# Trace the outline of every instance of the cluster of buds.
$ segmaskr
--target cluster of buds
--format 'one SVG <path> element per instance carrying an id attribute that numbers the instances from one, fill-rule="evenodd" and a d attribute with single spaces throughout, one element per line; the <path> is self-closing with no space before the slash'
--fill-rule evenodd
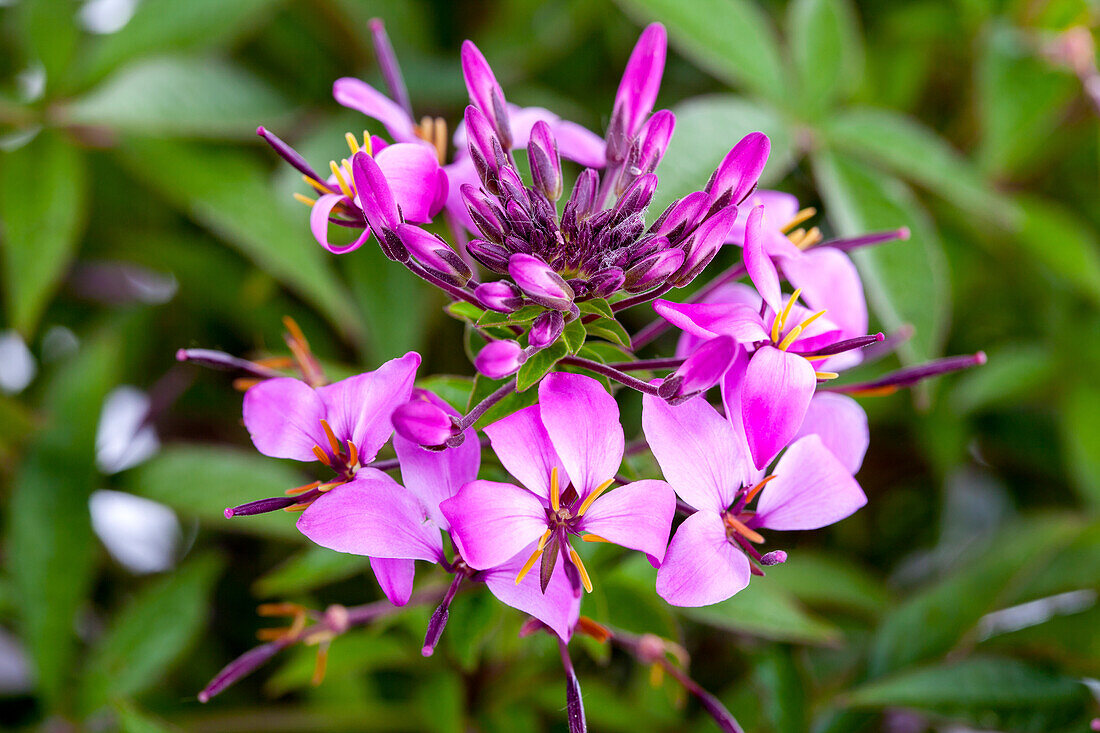
<path id="1" fill-rule="evenodd" d="M 762 552 L 763 530 L 813 530 L 845 519 L 868 501 L 856 476 L 869 441 L 866 415 L 853 397 L 886 394 L 929 377 L 985 362 L 982 352 L 908 367 L 870 382 L 844 382 L 842 371 L 890 354 L 910 334 L 871 332 L 862 283 L 847 251 L 909 237 L 906 229 L 830 241 L 807 223 L 816 213 L 785 193 L 756 190 L 771 147 L 766 135 L 753 131 L 734 145 L 703 187 L 646 219 L 676 120 L 669 110 L 654 111 L 667 48 L 662 26 L 646 27 L 628 62 L 604 138 L 542 109 L 511 106 L 482 53 L 466 41 L 461 62 L 470 99 L 449 160 L 443 120 L 414 121 L 408 95 L 383 27 L 371 25 L 390 97 L 355 79 L 340 79 L 334 89 L 337 100 L 381 122 L 394 141 L 348 135 L 349 156 L 322 179 L 294 149 L 261 127 L 260 133 L 321 197 L 307 198 L 312 234 L 328 251 L 346 255 L 373 238 L 385 255 L 449 296 L 448 313 L 465 322 L 479 378 L 468 380 L 469 400 L 458 408 L 415 381 L 422 358 L 413 351 L 370 371 L 330 384 L 296 324 L 287 322 L 290 357 L 252 362 L 205 349 L 180 350 L 178 359 L 243 372 L 244 424 L 261 454 L 315 464 L 324 477 L 278 496 L 227 509 L 227 518 L 278 510 L 300 512 L 298 530 L 323 548 L 366 556 L 388 602 L 312 615 L 299 607 L 273 606 L 295 617 L 290 628 L 265 633 L 267 643 L 230 664 L 199 697 L 205 701 L 291 643 L 317 644 L 320 671 L 328 645 L 349 627 L 370 622 L 407 604 L 436 603 L 421 652 L 430 656 L 443 633 L 457 592 L 484 586 L 501 602 L 532 616 L 523 633 L 546 632 L 558 638 L 567 682 L 567 719 L 572 732 L 586 730 L 578 676 L 567 651 L 576 632 L 621 646 L 659 677 L 667 673 L 691 693 L 724 731 L 740 730 L 727 710 L 687 675 L 685 650 L 655 637 L 615 633 L 579 614 L 584 596 L 597 581 L 583 562 L 587 543 L 610 543 L 645 554 L 656 569 L 655 593 L 673 606 L 704 606 L 725 600 L 788 556 L 781 548 Z M 696 280 L 725 245 L 742 248 L 736 263 L 678 302 L 661 297 Z M 642 434 L 628 444 L 614 393 L 621 388 L 642 392 Z M 621 311 L 649 303 L 659 317 L 631 338 L 617 318 Z M 674 356 L 642 358 L 638 354 L 671 328 L 681 331 Z M 451 581 L 414 592 L 415 562 L 430 562 Z M 650 452 L 662 475 L 635 477 L 627 455 Z M 559 215 L 558 203 L 567 188 L 562 157 L 582 166 Z M 329 242 L 330 224 L 358 231 L 349 245 Z M 531 178 L 524 181 L 515 162 L 517 150 L 526 150 Z M 509 482 L 478 478 L 489 460 Z M 453 242 L 428 228 L 441 212 Z M 396 458 L 377 458 L 390 442 Z"/>

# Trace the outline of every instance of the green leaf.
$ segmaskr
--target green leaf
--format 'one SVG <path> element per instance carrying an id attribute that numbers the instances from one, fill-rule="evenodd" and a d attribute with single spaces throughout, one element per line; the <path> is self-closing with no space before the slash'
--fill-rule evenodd
<path id="1" fill-rule="evenodd" d="M 831 644 L 840 640 L 840 631 L 831 624 L 807 612 L 785 590 L 754 580 L 747 588 L 725 601 L 706 607 L 680 609 L 683 615 L 697 622 L 725 630 L 773 640 L 809 644 Z"/>
<path id="2" fill-rule="evenodd" d="M 308 478 L 285 463 L 261 455 L 253 451 L 226 447 L 178 444 L 166 447 L 155 458 L 124 474 L 126 487 L 134 493 L 166 504 L 186 516 L 194 516 L 218 530 L 256 533 L 292 539 L 302 538 L 293 524 L 297 517 L 280 511 L 262 515 L 225 518 L 224 508 L 260 499 L 283 495 L 284 490 L 308 483 Z"/>
<path id="3" fill-rule="evenodd" d="M 977 100 L 981 126 L 981 139 L 978 151 L 978 161 L 988 176 L 999 176 L 1018 171 L 1037 162 L 1048 149 L 1068 106 L 1078 93 L 1080 83 L 1070 74 L 1037 57 L 1033 40 L 1025 35 L 1025 31 L 1014 29 L 1002 21 L 991 25 L 984 35 L 979 52 L 977 75 Z"/>
<path id="4" fill-rule="evenodd" d="M 94 465 L 94 439 L 98 417 L 104 397 L 117 380 L 119 344 L 111 332 L 88 341 L 79 354 L 53 374 L 45 389 L 47 422 L 35 438 L 14 477 L 7 515 L 7 561 L 20 602 L 22 636 L 33 660 L 39 693 L 47 708 L 55 708 L 66 693 L 74 649 L 76 615 L 90 589 L 97 556 L 87 502 L 98 478 Z"/>
<path id="5" fill-rule="evenodd" d="M 411 350 L 422 350 L 429 331 L 429 318 L 437 316 L 436 303 L 441 299 L 442 293 L 408 271 L 401 265 L 388 259 L 372 241 L 349 256 L 339 258 L 339 268 L 348 275 L 352 291 L 364 315 L 363 324 L 370 350 L 370 360 L 376 363 L 400 356 Z M 393 308 L 394 303 L 401 303 L 401 308 Z"/>
<path id="6" fill-rule="evenodd" d="M 616 319 L 600 318 L 595 321 L 584 325 L 588 335 L 595 336 L 617 344 L 628 349 L 631 347 L 631 340 L 629 335 L 621 324 Z"/>
<path id="7" fill-rule="evenodd" d="M 270 17 L 275 6 L 282 4 L 282 0 L 236 0 L 232 3 L 221 0 L 189 0 L 185 3 L 174 0 L 142 0 L 130 20 L 119 31 L 99 37 L 89 50 L 88 57 L 82 63 L 82 79 L 93 82 L 128 60 L 154 53 L 200 50 L 218 46 L 223 46 Z"/>
<path id="8" fill-rule="evenodd" d="M 770 138 L 772 147 L 768 165 L 762 177 L 763 185 L 780 180 L 793 164 L 793 138 L 786 121 L 771 108 L 730 95 L 714 95 L 695 98 L 677 105 L 673 109 L 676 116 L 676 131 L 658 170 L 660 180 L 650 210 L 658 214 L 677 199 L 704 188 L 711 175 L 725 156 L 741 137 L 753 131 L 764 131 Z"/>
<path id="9" fill-rule="evenodd" d="M 67 268 L 76 248 L 85 220 L 87 201 L 85 164 L 81 154 L 61 136 L 52 132 L 44 132 L 18 150 L 0 155 L 0 223 L 3 245 L 3 261 L 4 305 L 14 327 L 28 336 L 33 333 L 50 298 Z"/>
<path id="10" fill-rule="evenodd" d="M 1060 412 L 1062 433 L 1069 471 L 1082 498 L 1094 509 L 1100 508 L 1100 387 L 1091 381 L 1081 380 L 1064 395 Z"/>
<path id="11" fill-rule="evenodd" d="M 914 119 L 890 110 L 865 107 L 847 109 L 823 123 L 822 130 L 828 141 L 838 149 L 889 168 L 896 175 L 913 181 L 940 196 L 964 212 L 976 214 L 987 220 L 1006 226 L 1016 224 L 1019 214 L 1014 203 L 987 184 L 973 165 L 934 132 Z"/>
<path id="12" fill-rule="evenodd" d="M 295 596 L 366 572 L 370 569 L 369 557 L 339 552 L 321 547 L 311 546 L 297 553 L 256 580 L 253 585 L 253 590 L 258 596 L 265 597 L 282 596 L 286 597 Z"/>
<path id="13" fill-rule="evenodd" d="M 864 570 L 848 560 L 835 554 L 816 554 L 809 551 L 800 551 L 791 554 L 786 563 L 769 570 L 767 576 L 752 581 L 783 589 L 801 602 L 816 607 L 845 609 L 872 616 L 879 614 L 888 604 L 889 596 L 883 584 Z"/>
<path id="14" fill-rule="evenodd" d="M 384 627 L 375 625 L 364 629 L 353 629 L 334 640 L 329 651 L 326 676 L 336 679 L 369 671 L 412 665 L 419 657 L 418 648 L 415 653 L 408 641 L 395 634 L 386 634 Z M 302 689 L 309 686 L 314 673 L 317 648 L 299 645 L 290 654 L 284 665 L 267 680 L 264 688 L 269 695 L 278 696 L 295 689 Z M 423 613 L 426 624 L 428 612 L 421 608 L 410 608 L 407 614 Z"/>
<path id="15" fill-rule="evenodd" d="M 766 714 L 770 718 L 777 733 L 802 733 L 807 730 L 807 714 L 806 693 L 808 685 L 801 674 L 791 648 L 778 645 L 769 645 L 763 652 L 753 668 L 754 687 L 763 689 L 763 701 Z"/>
<path id="16" fill-rule="evenodd" d="M 968 414 L 992 407 L 1012 405 L 1030 401 L 1042 394 L 1042 388 L 1056 376 L 1056 365 L 1051 348 L 1036 344 L 1016 344 L 1002 347 L 989 355 L 988 362 L 980 369 L 971 371 L 961 375 L 955 384 L 951 394 L 951 405 L 961 414 Z"/>
<path id="17" fill-rule="evenodd" d="M 486 316 L 489 312 L 473 304 L 466 301 L 454 301 L 444 306 L 444 311 L 456 319 L 472 324 L 476 324 L 482 317 Z"/>
<path id="18" fill-rule="evenodd" d="M 1096 305 L 1100 305 L 1100 243 L 1086 222 L 1069 208 L 1055 202 L 1031 196 L 1021 196 L 1017 200 L 1022 210 L 1021 224 L 1014 241 L 1029 257 L 1040 263 L 1092 301 Z"/>
<path id="19" fill-rule="evenodd" d="M 1033 518 L 1026 522 L 1007 528 L 997 536 L 987 549 L 941 581 L 915 595 L 886 616 L 873 641 L 869 661 L 871 675 L 876 676 L 947 653 L 974 628 L 982 616 L 1006 602 L 1008 593 L 1047 566 L 1056 552 L 1073 540 L 1081 529 L 1076 522 L 1062 517 Z"/>
<path id="20" fill-rule="evenodd" d="M 113 619 L 110 629 L 93 646 L 82 679 L 81 697 L 85 712 L 92 713 L 112 699 L 130 697 L 153 687 L 187 649 L 204 626 L 207 618 L 210 593 L 224 563 L 209 555 L 194 559 L 181 568 L 143 588 Z"/>
<path id="21" fill-rule="evenodd" d="M 614 312 L 606 299 L 602 298 L 597 298 L 589 300 L 583 301 L 577 304 L 582 314 L 594 314 L 609 318 L 614 318 Z"/>
<path id="22" fill-rule="evenodd" d="M 863 42 L 856 13 L 848 0 L 796 0 L 788 6 L 787 27 L 787 38 L 798 86 L 798 99 L 805 109 L 812 113 L 827 109 L 832 103 L 847 96 L 859 86 L 863 72 L 864 55 Z"/>
<path id="23" fill-rule="evenodd" d="M 853 236 L 871 231 L 908 226 L 911 232 L 910 241 L 888 243 L 854 251 L 851 257 L 860 270 L 868 303 L 886 330 L 892 331 L 907 322 L 916 328 L 914 337 L 899 350 L 904 360 L 910 362 L 925 360 L 938 354 L 945 335 L 950 311 L 950 289 L 939 235 L 927 214 L 902 182 L 873 170 L 845 156 L 823 152 L 814 156 L 814 173 L 830 219 L 842 236 Z"/>
<path id="24" fill-rule="evenodd" d="M 558 360 L 568 355 L 568 348 L 561 340 L 537 352 L 525 362 L 516 375 L 518 392 L 524 392 L 537 383 L 554 367 Z"/>
<path id="25" fill-rule="evenodd" d="M 205 146 L 167 141 L 156 142 L 134 138 L 122 145 L 122 159 L 136 176 L 144 180 L 174 205 L 230 244 L 317 309 L 343 334 L 358 344 L 363 342 L 363 327 L 346 290 L 333 273 L 329 257 L 312 239 L 304 210 L 298 218 L 291 215 L 275 201 L 261 169 L 250 157 Z"/>
<path id="26" fill-rule="evenodd" d="M 27 0 L 21 7 L 23 39 L 26 43 L 31 57 L 41 63 L 45 71 L 47 88 L 54 92 L 67 73 L 75 54 L 79 40 L 79 30 L 76 24 L 77 5 L 70 0 Z"/>
<path id="27" fill-rule="evenodd" d="M 770 19 L 758 5 L 747 0 L 695 0 L 688 2 L 673 0 L 618 0 L 627 12 L 645 21 L 659 21 L 667 27 L 671 41 L 678 50 L 705 70 L 722 80 L 773 100 L 782 100 L 786 92 L 783 65 L 777 35 Z"/>
<path id="28" fill-rule="evenodd" d="M 585 326 L 581 318 L 577 318 L 565 325 L 562 337 L 570 354 L 576 354 L 584 344 L 587 334 Z"/>
<path id="29" fill-rule="evenodd" d="M 69 103 L 62 113 L 67 122 L 86 125 L 104 126 L 122 134 L 139 134 L 154 137 L 194 137 L 252 139 L 259 124 L 275 125 L 289 117 L 289 102 L 251 73 L 228 62 L 209 59 L 157 58 L 138 62 L 120 71 L 88 94 Z"/>
<path id="30" fill-rule="evenodd" d="M 859 707 L 907 707 L 969 722 L 984 728 L 1042 731 L 1053 730 L 1083 715 L 1089 697 L 1085 687 L 1077 680 L 1045 671 L 1013 659 L 1003 658 L 971 658 L 954 663 L 911 670 L 858 687 L 847 698 L 848 704 Z"/>
<path id="31" fill-rule="evenodd" d="M 516 324 L 525 324 L 531 322 L 548 309 L 537 305 L 527 305 L 511 313 L 504 313 L 488 310 L 476 321 L 478 326 L 494 326 Z"/>

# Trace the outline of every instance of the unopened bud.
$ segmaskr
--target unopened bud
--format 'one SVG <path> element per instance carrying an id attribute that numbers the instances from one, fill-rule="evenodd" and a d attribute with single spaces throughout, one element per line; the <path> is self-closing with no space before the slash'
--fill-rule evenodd
<path id="1" fill-rule="evenodd" d="M 425 447 L 435 447 L 442 446 L 458 432 L 451 415 L 436 405 L 424 399 L 415 398 L 397 407 L 392 414 L 391 419 L 394 428 L 397 433 L 408 440 Z"/>
<path id="2" fill-rule="evenodd" d="M 481 283 L 474 291 L 475 296 L 483 308 L 503 313 L 509 313 L 520 307 L 523 301 L 522 294 L 514 285 L 505 281 Z"/>
<path id="3" fill-rule="evenodd" d="M 561 164 L 556 141 L 547 123 L 541 119 L 533 126 L 528 147 L 528 155 L 534 190 L 541 192 L 549 201 L 555 201 L 562 195 L 563 183 Z"/>
<path id="4" fill-rule="evenodd" d="M 490 378 L 499 379 L 512 375 L 523 365 L 527 357 L 519 343 L 512 340 L 499 340 L 488 343 L 475 357 L 475 366 L 480 373 Z"/>
<path id="5" fill-rule="evenodd" d="M 574 292 L 561 276 L 540 258 L 530 255 L 520 253 L 512 255 L 508 262 L 508 271 L 516 285 L 530 298 L 545 307 L 560 310 L 568 309 L 574 299 Z"/>
<path id="6" fill-rule="evenodd" d="M 487 268 L 495 272 L 503 273 L 508 271 L 509 252 L 499 245 L 485 240 L 472 240 L 465 245 L 470 255 Z"/>
<path id="7" fill-rule="evenodd" d="M 464 41 L 461 51 L 461 61 L 464 79 L 471 101 L 493 125 L 495 133 L 506 150 L 512 147 L 512 138 L 508 114 L 502 89 L 485 58 L 478 48 L 471 41 Z"/>
<path id="8" fill-rule="evenodd" d="M 671 243 L 677 244 L 694 232 L 696 228 L 710 209 L 713 203 L 712 197 L 704 191 L 697 191 L 679 200 L 668 207 L 650 228 L 653 233 L 667 236 Z"/>
<path id="9" fill-rule="evenodd" d="M 565 322 L 563 315 L 557 311 L 547 311 L 535 318 L 528 335 L 530 347 L 540 350 L 556 342 L 564 330 Z"/>
<path id="10" fill-rule="evenodd" d="M 685 261 L 678 272 L 670 280 L 677 287 L 683 287 L 690 283 L 706 266 L 712 260 L 726 240 L 736 219 L 737 207 L 732 204 L 714 214 L 700 225 L 690 243 Z"/>
<path id="11" fill-rule="evenodd" d="M 768 566 L 773 566 L 785 563 L 789 557 L 784 550 L 776 550 L 763 555 L 760 560 L 761 565 Z"/>
<path id="12" fill-rule="evenodd" d="M 414 258 L 434 274 L 454 285 L 463 286 L 470 280 L 473 274 L 469 267 L 453 249 L 442 239 L 416 226 L 403 224 L 396 229 L 400 240 Z"/>
<path id="13" fill-rule="evenodd" d="M 713 197 L 717 206 L 726 206 L 730 204 L 738 204 L 754 189 L 767 161 L 770 151 L 770 141 L 766 135 L 760 132 L 753 132 L 741 139 L 725 157 L 712 176 L 705 190 Z"/>
<path id="14" fill-rule="evenodd" d="M 473 222 L 486 238 L 498 244 L 503 241 L 504 231 L 497 211 L 489 203 L 481 192 L 474 186 L 470 184 L 463 184 L 460 189 L 461 195 Z"/>
<path id="15" fill-rule="evenodd" d="M 728 369 L 736 354 L 737 344 L 731 336 L 723 335 L 706 341 L 695 350 L 674 373 L 667 378 L 658 390 L 659 395 L 672 404 L 683 402 L 709 389 L 719 382 Z"/>
<path id="16" fill-rule="evenodd" d="M 632 293 L 640 293 L 660 285 L 681 268 L 685 259 L 685 254 L 681 249 L 667 248 L 658 251 L 646 257 L 626 271 L 624 281 L 624 289 Z"/>

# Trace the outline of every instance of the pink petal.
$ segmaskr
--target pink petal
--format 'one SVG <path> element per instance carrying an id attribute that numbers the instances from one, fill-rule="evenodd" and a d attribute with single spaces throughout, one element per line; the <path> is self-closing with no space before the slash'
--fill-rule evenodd
<path id="1" fill-rule="evenodd" d="M 826 447 L 834 454 L 849 473 L 853 475 L 859 471 L 869 443 L 869 433 L 867 416 L 862 407 L 849 396 L 835 393 L 824 392 L 815 394 L 811 401 L 802 425 L 795 439 L 810 435 L 818 435 Z"/>
<path id="2" fill-rule="evenodd" d="M 536 540 L 548 529 L 544 503 L 533 493 L 514 485 L 482 480 L 476 480 L 463 486 L 455 496 L 441 503 L 441 511 L 449 521 L 453 533 L 459 537 L 463 559 L 472 567 L 479 569 L 491 568 L 508 560 L 531 542 Z"/>
<path id="3" fill-rule="evenodd" d="M 383 472 L 368 469 L 360 471 L 359 477 L 324 494 L 313 502 L 298 519 L 297 528 L 318 545 L 340 552 L 376 557 L 426 560 L 437 563 L 444 558 L 439 528 L 427 519 L 426 509 L 418 499 Z"/>
<path id="4" fill-rule="evenodd" d="M 358 111 L 382 123 L 395 141 L 423 144 L 415 134 L 415 124 L 402 107 L 377 90 L 359 79 L 345 77 L 337 80 L 333 87 L 333 95 L 337 102 L 342 105 Z"/>
<path id="5" fill-rule="evenodd" d="M 780 230 L 794 218 L 799 210 L 797 198 L 787 193 L 769 190 L 758 190 L 749 196 L 738 209 L 738 217 L 731 230 L 727 243 L 743 247 L 745 238 L 745 228 L 749 211 L 761 205 L 765 208 L 765 249 L 772 257 L 798 257 L 802 253 Z"/>
<path id="6" fill-rule="evenodd" d="M 866 503 L 866 496 L 849 471 L 825 445 L 817 435 L 809 435 L 792 444 L 780 459 L 774 470 L 775 478 L 764 487 L 757 505 L 756 525 L 776 530 L 809 530 L 826 526 L 849 516 Z"/>
<path id="7" fill-rule="evenodd" d="M 342 441 L 351 440 L 357 447 L 361 462 L 366 463 L 374 458 L 393 432 L 391 416 L 396 408 L 409 400 L 416 372 L 421 360 L 417 352 L 408 352 L 403 356 L 386 362 L 375 371 L 357 375 L 317 390 L 327 406 L 327 419 L 336 437 Z"/>
<path id="8" fill-rule="evenodd" d="M 673 407 L 657 396 L 644 395 L 643 400 L 642 423 L 646 439 L 667 480 L 678 496 L 694 508 L 722 512 L 731 504 L 737 491 L 742 485 L 748 466 L 748 453 L 733 426 L 703 399 L 694 399 Z"/>
<path id="9" fill-rule="evenodd" d="M 329 220 L 332 210 L 344 197 L 338 194 L 326 194 L 319 197 L 311 209 L 310 216 L 310 227 L 315 239 L 323 248 L 335 254 L 343 254 L 357 249 L 370 239 L 371 233 L 370 228 L 365 228 L 355 240 L 347 244 L 341 245 L 334 245 L 328 240 Z"/>
<path id="10" fill-rule="evenodd" d="M 563 489 L 569 482 L 564 463 L 555 450 L 541 418 L 541 411 L 538 404 L 522 409 L 486 427 L 484 431 L 489 438 L 494 452 L 506 470 L 524 486 L 545 500 L 549 502 L 551 470 L 557 466 L 559 470 L 559 487 Z"/>
<path id="11" fill-rule="evenodd" d="M 785 260 L 782 265 L 784 274 L 793 287 L 802 288 L 801 298 L 814 310 L 828 309 L 828 318 L 842 330 L 844 338 L 865 334 L 868 326 L 868 313 L 860 276 L 847 254 L 833 247 L 816 247 L 808 250 L 798 259 Z"/>
<path id="12" fill-rule="evenodd" d="M 583 375 L 558 372 L 546 376 L 539 385 L 539 400 L 542 421 L 553 445 L 581 500 L 600 484 L 614 476 L 621 464 L 624 448 L 624 434 L 619 419 L 619 410 L 615 400 L 597 380 Z"/>
<path id="13" fill-rule="evenodd" d="M 774 312 L 778 313 L 782 308 L 782 298 L 778 273 L 773 262 L 765 250 L 764 231 L 764 207 L 755 207 L 749 214 L 746 226 L 745 244 L 743 254 L 744 263 L 750 278 L 763 299 Z"/>
<path id="14" fill-rule="evenodd" d="M 375 160 L 384 175 L 398 207 L 405 220 L 412 223 L 427 223 L 438 210 L 435 206 L 446 198 L 446 191 L 440 192 L 439 174 L 440 168 L 435 150 L 427 146 L 413 143 L 398 143 L 387 147 L 376 155 Z"/>
<path id="15" fill-rule="evenodd" d="M 460 190 L 463 184 L 470 184 L 476 188 L 480 188 L 481 183 L 469 154 L 461 153 L 456 155 L 454 162 L 442 167 L 448 179 L 447 197 L 445 206 L 448 214 L 453 217 L 469 231 L 476 233 L 478 229 L 470 216 Z"/>
<path id="16" fill-rule="evenodd" d="M 724 601 L 748 585 L 750 574 L 749 562 L 743 553 L 733 547 L 727 538 L 723 521 L 718 514 L 704 510 L 691 515 L 682 523 L 673 537 L 657 575 L 656 592 L 670 604 L 678 606 L 704 606 Z"/>
<path id="17" fill-rule="evenodd" d="M 740 204 L 745 196 L 755 187 L 767 161 L 770 151 L 770 141 L 766 135 L 760 132 L 753 132 L 742 138 L 726 156 L 720 164 L 708 185 L 706 190 L 718 200 L 728 191 L 730 195 L 729 203 Z"/>
<path id="18" fill-rule="evenodd" d="M 361 150 L 352 157 L 352 171 L 357 201 L 370 227 L 378 234 L 383 227 L 393 229 L 401 223 L 396 201 L 385 175 L 374 158 L 367 154 L 366 150 Z"/>
<path id="19" fill-rule="evenodd" d="M 615 98 L 614 109 L 623 114 L 626 134 L 630 138 L 636 135 L 639 128 L 653 108 L 660 86 L 666 58 L 667 35 L 663 26 L 658 23 L 653 23 L 646 27 L 636 44 L 628 61 Z"/>
<path id="20" fill-rule="evenodd" d="M 584 167 L 602 168 L 606 165 L 605 150 L 605 144 L 602 138 L 586 128 L 569 120 L 561 120 L 551 125 L 551 129 L 558 143 L 560 153 L 563 157 L 573 161 Z"/>
<path id="21" fill-rule="evenodd" d="M 415 561 L 407 559 L 381 558 L 370 558 L 370 565 L 383 592 L 391 603 L 396 606 L 404 606 L 410 598 L 412 593 L 415 571 Z"/>
<path id="22" fill-rule="evenodd" d="M 684 331 L 699 337 L 708 339 L 720 335 L 728 335 L 740 343 L 751 343 L 768 339 L 768 335 L 761 320 L 757 309 L 738 303 L 700 303 L 682 304 L 659 299 L 654 302 L 654 310 L 663 318 Z"/>
<path id="23" fill-rule="evenodd" d="M 816 385 L 815 369 L 805 358 L 766 345 L 755 352 L 749 360 L 741 391 L 742 413 L 750 453 L 757 468 L 765 467 L 774 455 L 792 439 L 800 427 Z"/>
<path id="24" fill-rule="evenodd" d="M 465 439 L 460 445 L 439 451 L 427 450 L 396 433 L 394 437 L 394 447 L 399 460 L 402 479 L 405 487 L 425 504 L 430 518 L 443 529 L 450 529 L 449 523 L 438 507 L 440 503 L 454 495 L 462 485 L 476 479 L 480 464 L 481 447 L 474 428 L 465 431 Z M 432 393 L 425 393 L 427 399 L 450 415 L 458 416 L 458 412 L 444 401 Z"/>
<path id="25" fill-rule="evenodd" d="M 744 458 L 742 465 L 744 470 L 743 485 L 755 484 L 763 475 L 755 468 L 748 445 L 741 402 L 742 386 L 748 368 L 749 354 L 744 348 L 735 354 L 734 359 L 720 383 L 723 406 L 725 410 L 726 419 L 733 431 L 737 449 Z"/>
<path id="26" fill-rule="evenodd" d="M 562 566 L 562 561 L 560 553 L 545 593 L 541 590 L 538 567 L 529 572 L 518 585 L 514 582 L 522 566 L 537 548 L 536 543 L 531 543 L 518 552 L 513 558 L 503 564 L 482 572 L 476 577 L 485 582 L 491 592 L 503 603 L 533 616 L 547 625 L 564 640 L 568 640 L 578 619 L 581 598 L 575 595 Z"/>
<path id="27" fill-rule="evenodd" d="M 325 404 L 315 390 L 300 380 L 289 378 L 278 378 L 264 381 L 250 388 L 245 394 L 243 404 L 243 421 L 258 451 L 270 457 L 309 461 L 317 460 L 312 448 L 318 445 L 327 446 L 327 440 L 319 421 L 325 417 Z"/>
<path id="28" fill-rule="evenodd" d="M 583 531 L 592 533 L 618 545 L 643 552 L 659 563 L 664 556 L 676 507 L 675 495 L 669 485 L 663 481 L 653 480 L 641 480 L 609 490 L 594 501 L 582 518 Z"/>

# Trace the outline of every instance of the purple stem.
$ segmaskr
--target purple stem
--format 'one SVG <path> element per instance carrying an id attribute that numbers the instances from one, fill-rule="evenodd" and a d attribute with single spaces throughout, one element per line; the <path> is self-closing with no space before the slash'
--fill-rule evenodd
<path id="1" fill-rule="evenodd" d="M 490 394 L 474 407 L 461 419 L 459 424 L 460 432 L 465 430 L 476 423 L 479 418 L 483 415 L 494 405 L 502 399 L 515 391 L 516 383 L 516 378 L 512 378 L 506 382 L 499 388 Z"/>
<path id="2" fill-rule="evenodd" d="M 830 386 L 821 388 L 826 391 L 849 393 L 906 387 L 928 378 L 985 364 L 987 359 L 986 355 L 982 350 L 972 355 L 952 356 L 901 369 L 876 380 L 848 385 Z"/>
<path id="3" fill-rule="evenodd" d="M 252 376 L 263 379 L 283 377 L 282 373 L 247 360 L 216 350 L 195 348 L 197 349 L 179 349 L 176 353 L 176 360 L 182 362 L 189 362 L 210 368 L 228 371 L 240 370 Z"/>
<path id="4" fill-rule="evenodd" d="M 658 388 L 643 381 L 635 378 L 607 365 L 591 360 L 575 356 L 571 356 L 560 359 L 558 364 L 577 366 L 601 375 L 643 393 L 658 396 Z"/>
<path id="5" fill-rule="evenodd" d="M 619 362 L 608 364 L 607 366 L 624 371 L 652 370 L 663 369 L 675 369 L 682 365 L 685 360 L 684 358 L 656 358 L 658 359 L 640 360 L 628 362 Z"/>
<path id="6" fill-rule="evenodd" d="M 639 294 L 622 300 L 612 304 L 611 308 L 613 312 L 618 312 L 634 306 L 649 302 L 658 298 L 670 291 L 674 286 L 669 283 L 665 283 L 655 290 Z"/>
<path id="7" fill-rule="evenodd" d="M 413 109 L 398 61 L 385 29 L 383 21 L 378 18 L 373 18 L 369 22 L 373 45 L 378 64 L 391 98 L 401 106 L 412 119 Z"/>
<path id="8" fill-rule="evenodd" d="M 480 303 L 474 295 L 463 288 L 458 287 L 447 282 L 433 275 L 411 259 L 404 264 L 409 270 L 429 283 L 451 295 L 455 299 L 459 299 L 481 307 Z M 478 284 L 476 281 L 470 280 L 469 287 L 476 288 Z"/>
<path id="9" fill-rule="evenodd" d="M 851 238 L 839 238 L 819 243 L 813 247 L 830 247 L 846 251 L 896 240 L 908 240 L 911 234 L 908 227 L 901 227 L 894 230 L 875 232 Z"/>
<path id="10" fill-rule="evenodd" d="M 682 302 L 687 303 L 693 303 L 700 302 L 726 284 L 736 280 L 746 274 L 744 263 L 737 263 L 716 276 L 709 282 Z M 662 318 L 658 318 L 641 329 L 631 340 L 634 350 L 638 350 L 652 342 L 670 328 L 672 324 Z"/>
<path id="11" fill-rule="evenodd" d="M 559 638 L 558 642 L 563 666 L 566 676 L 567 717 L 570 733 L 586 733 L 587 729 L 580 686 L 568 650 L 567 643 Z"/>
<path id="12" fill-rule="evenodd" d="M 449 616 L 449 607 L 462 582 L 467 577 L 463 574 L 458 572 L 447 590 L 441 602 L 434 612 L 429 622 L 421 654 L 426 657 L 432 656 L 444 630 Z"/>

